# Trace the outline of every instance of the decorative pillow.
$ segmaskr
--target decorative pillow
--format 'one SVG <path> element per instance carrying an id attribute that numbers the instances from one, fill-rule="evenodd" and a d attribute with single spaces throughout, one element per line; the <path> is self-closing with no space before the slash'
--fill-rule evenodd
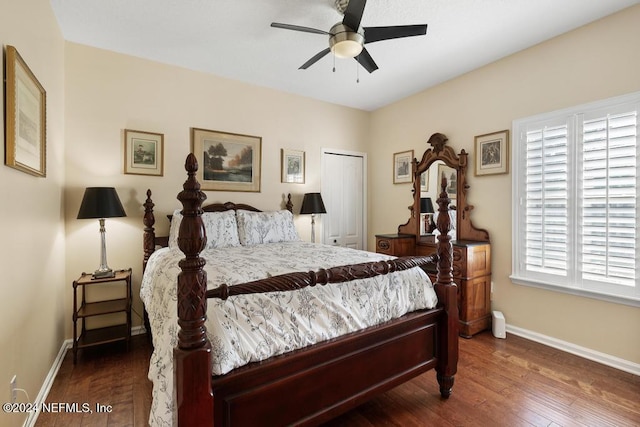
<path id="1" fill-rule="evenodd" d="M 273 243 L 300 240 L 293 222 L 293 215 L 290 211 L 286 210 L 266 212 L 257 212 L 242 210 L 236 212 L 238 227 L 238 232 L 240 243 L 244 246 L 251 246 L 264 243 Z"/>
<path id="2" fill-rule="evenodd" d="M 207 243 L 205 249 L 220 248 L 240 245 L 238 234 L 238 230 L 235 213 L 233 210 L 221 212 L 204 212 L 202 218 L 207 238 Z M 178 237 L 180 224 L 182 219 L 182 215 L 180 210 L 176 210 L 172 218 L 169 236 L 169 247 L 174 248 L 178 248 Z"/>

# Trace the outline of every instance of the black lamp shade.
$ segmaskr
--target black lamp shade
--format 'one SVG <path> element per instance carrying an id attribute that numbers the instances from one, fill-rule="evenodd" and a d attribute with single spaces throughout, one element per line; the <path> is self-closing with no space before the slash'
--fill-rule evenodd
<path id="1" fill-rule="evenodd" d="M 420 201 L 420 212 L 423 213 L 434 213 L 434 209 L 433 204 L 431 198 L 427 197 L 428 198 L 421 198 Z"/>
<path id="2" fill-rule="evenodd" d="M 304 196 L 301 208 L 300 214 L 312 214 L 327 213 L 320 193 L 305 193 Z"/>
<path id="3" fill-rule="evenodd" d="M 83 199 L 76 219 L 106 218 L 117 217 L 125 217 L 126 214 L 114 187 L 88 187 L 85 191 Z"/>

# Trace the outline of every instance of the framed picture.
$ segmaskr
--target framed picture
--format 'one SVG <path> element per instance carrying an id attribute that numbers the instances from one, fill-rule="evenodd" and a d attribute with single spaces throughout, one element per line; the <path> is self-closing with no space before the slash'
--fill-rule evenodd
<path id="1" fill-rule="evenodd" d="M 304 184 L 304 151 L 290 150 L 283 148 L 282 151 L 282 182 L 298 184 Z"/>
<path id="2" fill-rule="evenodd" d="M 36 176 L 46 177 L 46 92 L 35 76 L 13 46 L 6 46 L 6 65 L 5 116 L 6 129 L 5 146 L 5 165 Z"/>
<path id="3" fill-rule="evenodd" d="M 414 153 L 413 149 L 408 151 L 394 153 L 393 158 L 393 184 L 406 183 L 412 183 L 412 167 L 411 163 L 413 159 Z"/>
<path id="4" fill-rule="evenodd" d="M 420 186 L 421 192 L 427 192 L 429 187 L 429 171 L 427 168 L 427 170 L 423 172 L 420 176 Z"/>
<path id="5" fill-rule="evenodd" d="M 191 148 L 197 159 L 200 166 L 197 173 L 197 177 L 203 190 L 260 192 L 261 166 L 261 137 L 230 133 L 196 128 L 191 128 Z"/>
<path id="6" fill-rule="evenodd" d="M 478 176 L 508 173 L 508 168 L 509 156 L 508 152 L 509 138 L 509 129 L 497 132 L 478 136 L 475 137 L 475 175 Z"/>
<path id="7" fill-rule="evenodd" d="M 438 163 L 438 194 L 440 194 L 440 185 L 441 179 L 444 173 L 447 183 L 447 193 L 450 199 L 455 200 L 457 197 L 457 170 L 446 165 L 442 163 Z"/>
<path id="8" fill-rule="evenodd" d="M 129 174 L 146 175 L 163 176 L 163 172 L 164 138 L 163 134 L 125 129 L 124 134 L 124 173 Z"/>

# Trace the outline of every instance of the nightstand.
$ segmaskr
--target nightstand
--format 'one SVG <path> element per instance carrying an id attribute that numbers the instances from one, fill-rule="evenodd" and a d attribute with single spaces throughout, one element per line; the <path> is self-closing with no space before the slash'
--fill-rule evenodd
<path id="1" fill-rule="evenodd" d="M 93 279 L 91 274 L 83 273 L 73 284 L 73 363 L 77 363 L 77 353 L 78 349 L 114 342 L 125 341 L 128 350 L 131 336 L 131 281 L 132 269 L 115 271 L 114 277 Z M 104 300 L 93 300 L 87 303 L 87 287 L 93 287 L 101 284 L 119 284 L 124 286 L 124 294 L 121 298 Z M 116 325 L 87 330 L 85 323 L 87 318 L 106 315 L 114 313 L 122 313 L 126 314 L 126 320 Z M 81 320 L 80 337 L 77 333 L 77 319 Z M 78 287 L 81 287 L 81 302 L 78 308 Z"/>

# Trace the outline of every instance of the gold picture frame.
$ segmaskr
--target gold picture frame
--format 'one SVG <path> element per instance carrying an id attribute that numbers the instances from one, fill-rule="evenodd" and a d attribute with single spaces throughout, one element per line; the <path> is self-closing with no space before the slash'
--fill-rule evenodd
<path id="1" fill-rule="evenodd" d="M 475 175 L 479 176 L 499 174 L 506 174 L 509 170 L 509 130 L 502 130 L 502 131 L 481 135 L 475 137 Z"/>
<path id="2" fill-rule="evenodd" d="M 6 50 L 5 74 L 6 78 L 5 95 L 5 121 L 6 125 L 5 146 L 5 165 L 38 177 L 46 177 L 46 92 L 15 47 L 7 45 Z"/>
<path id="3" fill-rule="evenodd" d="M 281 149 L 281 183 L 296 183 L 305 184 L 305 152 L 303 151 L 287 149 Z"/>
<path id="4" fill-rule="evenodd" d="M 394 153 L 393 158 L 393 184 L 407 183 L 411 183 L 413 180 L 412 168 L 411 164 L 414 157 L 414 150 L 410 150 L 402 152 Z"/>
<path id="5" fill-rule="evenodd" d="M 191 148 L 198 161 L 199 166 L 197 176 L 203 190 L 222 191 L 260 192 L 261 170 L 261 137 L 196 128 L 191 128 Z"/>
<path id="6" fill-rule="evenodd" d="M 124 131 L 124 174 L 163 176 L 164 148 L 164 134 L 126 129 Z"/>

